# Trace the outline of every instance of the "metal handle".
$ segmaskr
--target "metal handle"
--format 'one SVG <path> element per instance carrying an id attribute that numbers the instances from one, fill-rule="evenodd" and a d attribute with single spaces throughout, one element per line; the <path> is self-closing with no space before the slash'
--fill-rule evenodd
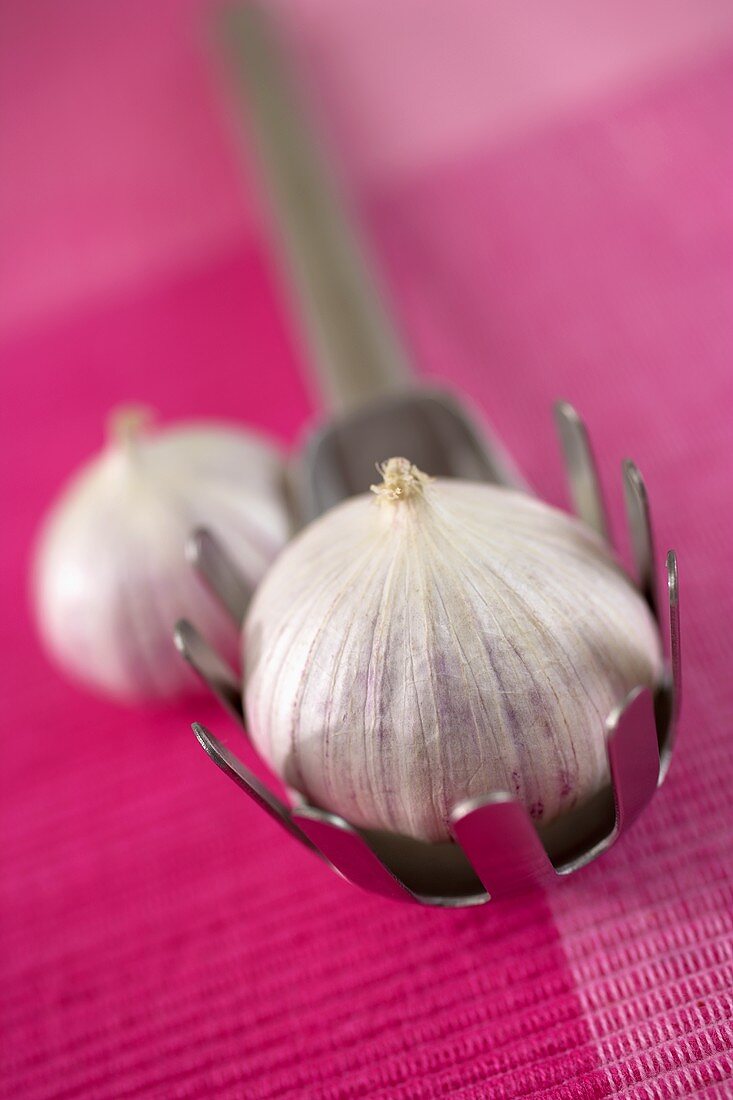
<path id="1" fill-rule="evenodd" d="M 406 353 L 392 325 L 334 184 L 292 88 L 271 21 L 259 5 L 249 3 L 223 12 L 220 18 L 224 45 L 235 79 L 239 102 L 252 122 L 268 200 L 277 226 L 284 272 L 295 312 L 299 315 L 323 395 L 333 412 L 347 412 L 375 398 L 407 388 L 410 372 Z"/>

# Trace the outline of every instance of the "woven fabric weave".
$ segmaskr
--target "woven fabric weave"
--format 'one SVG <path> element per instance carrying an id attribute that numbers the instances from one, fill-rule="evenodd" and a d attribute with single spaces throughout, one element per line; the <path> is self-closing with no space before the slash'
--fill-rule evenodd
<path id="1" fill-rule="evenodd" d="M 595 442 L 615 530 L 624 541 L 618 462 L 631 453 L 648 479 L 660 556 L 671 544 L 680 555 L 685 683 L 681 739 L 668 781 L 643 818 L 614 851 L 539 902 L 523 898 L 460 912 L 427 911 L 381 900 L 348 887 L 287 838 L 205 759 L 188 726 L 202 720 L 258 767 L 228 719 L 206 700 L 146 711 L 125 711 L 66 684 L 40 652 L 27 606 L 29 555 L 39 520 L 64 475 L 99 445 L 100 424 L 112 403 L 136 397 L 159 407 L 163 420 L 195 414 L 251 421 L 291 444 L 312 409 L 263 255 L 248 237 L 179 274 L 159 278 L 3 341 L 5 486 L 2 587 L 5 750 L 2 770 L 0 916 L 0 1092 L 23 1098 L 243 1097 L 249 1098 L 586 1098 L 620 1095 L 656 1100 L 689 1095 L 733 1096 L 733 915 L 732 588 L 730 581 L 733 375 L 731 143 L 727 132 L 733 83 L 730 56 L 476 156 L 426 172 L 367 202 L 365 213 L 391 296 L 424 373 L 463 388 L 484 409 L 534 485 L 556 504 L 565 498 L 550 417 L 551 401 L 561 395 L 583 411 Z"/>

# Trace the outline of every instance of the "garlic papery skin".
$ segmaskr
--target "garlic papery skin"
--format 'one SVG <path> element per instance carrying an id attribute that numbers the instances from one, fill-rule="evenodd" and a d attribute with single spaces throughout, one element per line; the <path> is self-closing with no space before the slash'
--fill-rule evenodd
<path id="1" fill-rule="evenodd" d="M 559 819 L 609 785 L 604 723 L 636 685 L 656 686 L 663 672 L 659 633 L 648 606 L 605 544 L 585 524 L 526 494 L 483 483 L 427 478 L 402 458 L 381 466 L 384 479 L 374 492 L 341 503 L 301 532 L 276 560 L 261 584 L 247 614 L 243 636 L 246 711 L 251 738 L 274 771 L 313 805 L 341 815 L 358 828 L 393 832 L 432 843 L 449 838 L 449 812 L 462 800 L 504 790 L 521 801 L 539 827 Z"/>
<path id="2" fill-rule="evenodd" d="M 154 430 L 136 408 L 114 415 L 108 445 L 77 474 L 56 502 L 39 538 L 34 571 L 35 605 L 40 632 L 49 651 L 67 672 L 99 689 L 130 700 L 169 698 L 201 687 L 174 647 L 172 633 L 176 620 L 187 616 L 219 651 L 234 659 L 238 646 L 238 632 L 186 560 L 185 545 L 194 527 L 205 526 L 216 535 L 252 588 L 290 535 L 290 523 L 283 490 L 284 462 L 277 448 L 266 440 L 241 429 L 211 423 L 193 423 Z"/>

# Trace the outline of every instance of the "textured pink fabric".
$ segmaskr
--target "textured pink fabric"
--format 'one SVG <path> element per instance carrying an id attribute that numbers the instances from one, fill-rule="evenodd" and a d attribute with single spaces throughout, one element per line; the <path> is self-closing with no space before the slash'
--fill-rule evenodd
<path id="1" fill-rule="evenodd" d="M 631 452 L 647 475 L 661 549 L 674 544 L 681 558 L 686 694 L 681 743 L 667 786 L 621 847 L 540 903 L 524 899 L 454 914 L 413 910 L 350 890 L 289 841 L 207 762 L 187 727 L 192 717 L 205 721 L 251 759 L 227 720 L 207 702 L 154 712 L 122 711 L 65 684 L 40 654 L 26 608 L 28 552 L 39 518 L 66 473 L 96 446 L 109 405 L 135 397 L 158 405 L 163 417 L 222 414 L 255 422 L 290 442 L 310 409 L 261 255 L 246 238 L 186 273 L 131 290 L 2 345 L 7 480 L 1 587 L 5 746 L 2 774 L 0 916 L 0 1068 L 3 1094 L 26 1097 L 557 1097 L 731 1095 L 733 896 L 730 733 L 733 704 L 730 583 L 731 351 L 730 61 L 723 58 L 486 155 L 437 169 L 369 202 L 366 213 L 393 297 L 422 369 L 462 387 L 484 407 L 534 483 L 554 501 L 564 493 L 549 420 L 549 402 L 561 394 L 584 410 L 597 444 L 617 530 L 622 531 L 617 460 Z"/>

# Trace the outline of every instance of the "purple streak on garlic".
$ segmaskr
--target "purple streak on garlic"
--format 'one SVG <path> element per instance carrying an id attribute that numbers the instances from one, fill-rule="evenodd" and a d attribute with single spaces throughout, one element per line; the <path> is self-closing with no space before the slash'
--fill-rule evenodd
<path id="1" fill-rule="evenodd" d="M 202 422 L 156 431 L 147 430 L 145 410 L 124 409 L 113 416 L 108 446 L 78 473 L 57 502 L 42 531 L 35 563 L 35 596 L 39 629 L 49 650 L 63 668 L 89 684 L 128 699 L 162 698 L 200 689 L 199 683 L 174 649 L 172 627 L 181 616 L 189 617 L 221 652 L 234 657 L 238 643 L 236 629 L 185 560 L 185 543 L 194 526 L 207 526 L 216 534 L 253 587 L 288 537 L 289 523 L 283 496 L 283 461 L 274 445 L 243 430 Z"/>
<path id="2" fill-rule="evenodd" d="M 589 798 L 609 781 L 604 742 L 605 719 L 635 685 L 655 685 L 663 663 L 657 629 L 646 604 L 603 542 L 583 523 L 525 494 L 477 482 L 428 478 L 403 458 L 382 465 L 383 482 L 373 492 L 342 503 L 309 526 L 280 555 L 259 588 L 244 624 L 245 700 L 250 736 L 275 771 L 313 804 L 339 814 L 361 828 L 385 829 L 431 842 L 447 839 L 449 811 L 462 799 L 503 789 L 518 797 L 538 823 L 546 824 Z"/>

